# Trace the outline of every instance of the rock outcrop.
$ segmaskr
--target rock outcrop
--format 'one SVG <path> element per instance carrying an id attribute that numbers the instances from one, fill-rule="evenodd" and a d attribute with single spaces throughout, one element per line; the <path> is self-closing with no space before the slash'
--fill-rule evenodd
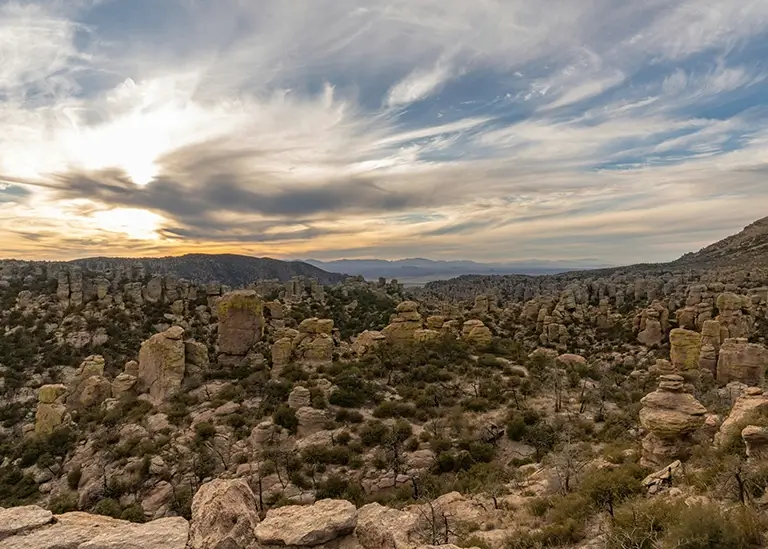
<path id="1" fill-rule="evenodd" d="M 218 320 L 218 347 L 221 354 L 237 357 L 245 357 L 253 346 L 262 339 L 265 321 L 264 316 L 264 303 L 260 295 L 252 290 L 240 290 L 224 294 L 216 305 L 216 309 Z"/>
<path id="2" fill-rule="evenodd" d="M 66 406 L 64 402 L 67 392 L 67 386 L 60 384 L 55 385 L 45 385 L 40 388 L 38 394 L 38 401 L 35 418 L 34 433 L 39 436 L 47 436 L 51 434 L 60 426 L 66 423 L 68 415 Z"/>
<path id="3" fill-rule="evenodd" d="M 643 441 L 643 462 L 649 466 L 661 466 L 674 460 L 687 458 L 692 444 L 691 435 L 704 424 L 707 411 L 693 396 L 684 392 L 682 377 L 675 375 L 661 376 L 659 387 L 656 391 L 645 396 L 641 401 L 643 406 L 639 414 L 641 424 L 649 433 Z"/>
<path id="4" fill-rule="evenodd" d="M 753 387 L 762 385 L 765 379 L 765 371 L 768 366 L 768 348 L 759 344 L 751 344 L 745 339 L 732 339 L 725 340 L 720 349 L 717 365 L 717 380 L 722 385 L 737 381 Z"/>
<path id="5" fill-rule="evenodd" d="M 135 524 L 121 520 L 78 512 L 67 513 L 53 517 L 51 512 L 34 506 L 8 509 L 0 509 L 0 548 L 5 549 L 185 549 L 187 543 L 189 527 L 187 521 L 182 518 L 166 518 L 144 524 Z"/>
<path id="6" fill-rule="evenodd" d="M 715 439 L 715 444 L 719 446 L 726 446 L 732 443 L 736 437 L 740 436 L 743 429 L 761 418 L 768 418 L 768 393 L 764 393 L 761 388 L 751 387 L 746 389 L 744 393 L 737 398 L 728 416 L 723 422 Z"/>
<path id="7" fill-rule="evenodd" d="M 670 342 L 670 360 L 677 371 L 693 370 L 698 368 L 702 342 L 702 337 L 700 333 L 680 328 L 671 331 L 669 336 Z"/>
<path id="8" fill-rule="evenodd" d="M 176 326 L 161 333 L 156 334 L 142 344 L 139 355 L 139 361 L 136 387 L 139 393 L 147 393 L 152 401 L 161 402 L 172 396 L 180 389 L 185 372 L 185 345 L 183 340 L 184 332 L 183 328 Z"/>
<path id="9" fill-rule="evenodd" d="M 353 504 L 347 501 L 326 499 L 318 501 L 310 506 L 289 506 L 273 509 L 268 511 L 265 519 L 256 527 L 255 532 L 258 542 L 264 545 L 278 545 L 304 547 L 311 547 L 323 544 L 348 535 L 354 531 L 357 523 L 357 510 Z"/>

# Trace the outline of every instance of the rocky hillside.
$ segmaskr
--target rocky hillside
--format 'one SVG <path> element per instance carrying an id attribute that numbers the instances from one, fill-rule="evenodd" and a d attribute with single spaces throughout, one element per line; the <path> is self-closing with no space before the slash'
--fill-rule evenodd
<path id="1" fill-rule="evenodd" d="M 699 268 L 707 268 L 729 266 L 768 265 L 768 216 L 748 226 L 741 232 L 704 248 L 698 252 L 686 254 L 672 264 L 676 266 L 693 266 Z"/>
<path id="2" fill-rule="evenodd" d="M 150 549 L 157 546 L 226 549 L 297 547 L 407 549 L 447 544 L 484 549 L 764 548 L 768 543 L 768 268 L 646 267 L 538 277 L 509 277 L 504 287 L 485 292 L 453 280 L 447 291 L 408 293 L 399 283 L 351 278 L 329 286 L 304 277 L 251 283 L 243 290 L 130 268 L 98 271 L 71 265 L 0 261 L 0 507 L 0 548 Z"/>
<path id="3" fill-rule="evenodd" d="M 421 291 L 423 295 L 451 299 L 468 299 L 480 293 L 491 293 L 503 299 L 526 299 L 541 292 L 545 293 L 558 289 L 566 289 L 569 285 L 579 282 L 588 284 L 596 280 L 620 282 L 637 281 L 637 285 L 662 284 L 670 278 L 686 278 L 700 276 L 702 272 L 718 271 L 714 278 L 721 278 L 731 273 L 746 273 L 749 269 L 765 267 L 768 263 L 768 217 L 750 225 L 741 232 L 709 246 L 696 253 L 690 253 L 673 262 L 656 264 L 641 264 L 590 270 L 581 270 L 542 276 L 508 275 L 466 275 L 452 279 L 429 282 Z"/>
<path id="4" fill-rule="evenodd" d="M 255 281 L 273 279 L 285 282 L 294 277 L 301 276 L 313 278 L 322 284 L 333 284 L 343 281 L 346 275 L 328 272 L 307 263 L 296 261 L 287 262 L 269 258 L 260 258 L 230 254 L 188 254 L 180 257 L 148 258 L 89 258 L 76 260 L 69 263 L 91 271 L 105 271 L 124 270 L 128 268 L 139 268 L 148 274 L 171 274 L 197 282 L 207 283 L 215 281 L 234 287 L 244 287 Z"/>

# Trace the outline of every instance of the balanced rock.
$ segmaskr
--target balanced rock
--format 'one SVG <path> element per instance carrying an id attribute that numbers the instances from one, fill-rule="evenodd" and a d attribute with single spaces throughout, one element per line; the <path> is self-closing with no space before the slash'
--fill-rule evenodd
<path id="1" fill-rule="evenodd" d="M 324 499 L 308 506 L 288 506 L 269 510 L 265 518 L 255 529 L 255 534 L 258 542 L 264 545 L 278 545 L 304 547 L 311 547 L 326 543 L 350 534 L 354 531 L 357 523 L 357 512 L 355 506 L 348 501 Z"/>
<path id="2" fill-rule="evenodd" d="M 745 339 L 728 339 L 721 345 L 717 366 L 717 380 L 722 386 L 734 381 L 738 381 L 750 386 L 760 386 L 764 382 L 766 366 L 768 368 L 768 348 L 759 344 L 751 344 Z"/>
<path id="3" fill-rule="evenodd" d="M 255 530 L 259 523 L 258 509 L 255 497 L 247 482 L 242 479 L 227 480 L 223 479 L 216 479 L 201 486 L 193 498 L 191 523 L 189 535 L 188 549 L 222 549 L 247 548 L 256 543 Z"/>
<path id="4" fill-rule="evenodd" d="M 639 414 L 640 423 L 649 433 L 643 441 L 643 463 L 652 466 L 660 466 L 674 460 L 688 458 L 691 442 L 690 437 L 698 429 L 703 426 L 707 410 L 691 395 L 684 392 L 682 377 L 675 375 L 665 375 L 660 378 L 659 388 L 641 399 L 642 407 Z"/>
<path id="5" fill-rule="evenodd" d="M 162 402 L 176 393 L 181 386 L 185 372 L 185 345 L 183 339 L 184 331 L 181 327 L 175 326 L 163 332 L 156 334 L 142 344 L 139 355 L 139 362 L 136 388 L 139 393 L 148 393 L 153 402 Z"/>
<path id="6" fill-rule="evenodd" d="M 396 308 L 396 313 L 391 316 L 389 324 L 382 330 L 382 334 L 388 339 L 393 342 L 405 342 L 414 340 L 415 331 L 421 329 L 423 326 L 422 316 L 418 313 L 418 304 L 411 301 L 406 301 L 399 304 Z"/>
<path id="7" fill-rule="evenodd" d="M 687 330 L 680 328 L 670 331 L 670 359 L 674 367 L 679 371 L 691 370 L 698 368 L 701 348 L 701 335 L 697 332 Z"/>
<path id="8" fill-rule="evenodd" d="M 263 336 L 264 322 L 263 310 L 264 304 L 261 296 L 252 290 L 240 290 L 225 294 L 217 303 L 216 308 L 218 319 L 218 345 L 220 353 L 236 356 L 245 356 L 255 344 L 259 342 Z"/>

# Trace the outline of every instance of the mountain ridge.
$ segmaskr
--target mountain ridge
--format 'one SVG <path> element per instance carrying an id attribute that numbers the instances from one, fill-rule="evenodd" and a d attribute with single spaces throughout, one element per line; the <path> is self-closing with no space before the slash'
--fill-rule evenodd
<path id="1" fill-rule="evenodd" d="M 157 258 L 91 257 L 68 261 L 63 263 L 74 265 L 93 270 L 106 270 L 141 265 L 149 274 L 175 274 L 181 277 L 200 282 L 210 282 L 217 281 L 234 287 L 245 286 L 256 280 L 275 279 L 285 282 L 296 276 L 303 276 L 313 278 L 324 284 L 332 284 L 344 281 L 346 275 L 328 272 L 308 263 L 297 261 L 286 261 L 265 257 L 257 257 L 235 254 L 186 254 L 181 256 L 169 256 Z"/>

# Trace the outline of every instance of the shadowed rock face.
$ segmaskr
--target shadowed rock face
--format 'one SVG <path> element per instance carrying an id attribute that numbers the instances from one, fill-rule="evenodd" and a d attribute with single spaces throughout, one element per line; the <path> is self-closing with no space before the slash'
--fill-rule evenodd
<path id="1" fill-rule="evenodd" d="M 265 323 L 263 314 L 264 304 L 260 296 L 254 290 L 245 290 L 227 293 L 223 296 L 216 306 L 219 321 L 218 336 L 219 353 L 236 356 L 245 356 L 257 342 L 261 340 Z"/>

